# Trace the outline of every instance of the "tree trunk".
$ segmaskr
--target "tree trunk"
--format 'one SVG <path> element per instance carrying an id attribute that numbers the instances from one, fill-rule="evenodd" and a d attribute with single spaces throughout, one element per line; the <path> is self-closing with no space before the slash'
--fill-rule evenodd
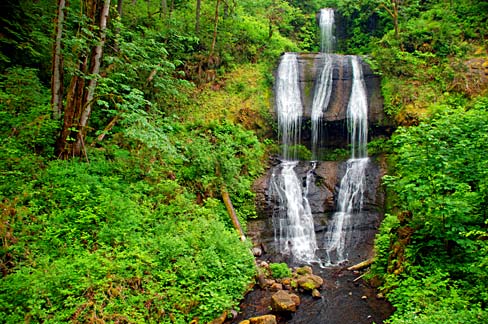
<path id="1" fill-rule="evenodd" d="M 215 48 L 217 36 L 217 32 L 219 15 L 219 8 L 221 0 L 216 0 L 216 4 L 214 22 L 214 27 L 213 38 L 211 47 L 209 55 L 209 62 L 211 58 L 212 58 Z"/>
<path id="2" fill-rule="evenodd" d="M 55 39 L 53 47 L 52 72 L 51 87 L 51 91 L 52 95 L 51 99 L 52 113 L 54 119 L 60 119 L 62 114 L 63 106 L 63 72 L 63 64 L 62 55 L 61 51 L 62 47 L 61 43 L 63 30 L 64 18 L 64 12 L 66 5 L 65 0 L 58 0 L 58 10 L 56 20 L 55 35 Z"/>
<path id="3" fill-rule="evenodd" d="M 164 17 L 163 16 L 163 14 L 166 18 L 168 9 L 167 4 L 167 0 L 161 0 L 160 11 L 160 18 Z"/>
<path id="4" fill-rule="evenodd" d="M 392 0 L 393 6 L 393 18 L 395 34 L 396 39 L 398 40 L 400 39 L 399 34 L 399 21 L 398 23 L 399 15 L 399 0 Z"/>
<path id="5" fill-rule="evenodd" d="M 123 9 L 123 0 L 118 0 L 117 5 L 117 10 L 119 17 L 122 17 Z"/>
<path id="6" fill-rule="evenodd" d="M 378 6 L 384 8 L 387 12 L 392 18 L 394 26 L 395 38 L 400 41 L 399 32 L 399 12 L 400 0 L 390 0 L 391 8 L 384 3 L 383 3 Z"/>
<path id="7" fill-rule="evenodd" d="M 105 0 L 102 9 L 100 17 L 100 27 L 99 32 L 100 40 L 98 44 L 94 49 L 92 53 L 90 75 L 92 76 L 89 81 L 87 89 L 86 97 L 84 101 L 84 106 L 82 109 L 79 126 L 78 138 L 75 147 L 75 155 L 79 155 L 84 141 L 88 119 L 91 113 L 94 96 L 100 70 L 101 60 L 106 37 L 106 29 L 110 6 L 110 0 Z"/>
<path id="8" fill-rule="evenodd" d="M 195 32 L 197 35 L 200 31 L 200 16 L 201 4 L 201 0 L 197 0 L 196 5 L 196 9 L 195 26 Z"/>
<path id="9" fill-rule="evenodd" d="M 95 90 L 97 83 L 106 35 L 106 28 L 110 6 L 110 0 L 96 0 L 86 3 L 85 10 L 87 16 L 91 21 L 91 26 L 89 27 L 93 32 L 98 31 L 99 42 L 96 46 L 92 48 L 90 56 L 85 55 L 82 50 L 77 59 L 80 63 L 77 71 L 71 78 L 69 87 L 66 95 L 63 125 L 61 132 L 56 144 L 56 152 L 59 158 L 68 158 L 81 155 L 84 148 L 86 129 L 95 96 Z"/>
<path id="10" fill-rule="evenodd" d="M 360 270 L 369 266 L 374 262 L 374 258 L 371 258 L 354 265 L 347 268 L 348 271 L 353 271 Z"/>

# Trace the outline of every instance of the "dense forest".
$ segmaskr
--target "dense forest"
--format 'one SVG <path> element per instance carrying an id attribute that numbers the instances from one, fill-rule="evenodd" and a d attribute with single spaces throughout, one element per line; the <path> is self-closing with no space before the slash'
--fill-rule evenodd
<path id="1" fill-rule="evenodd" d="M 206 323 L 237 307 L 257 274 L 249 241 L 242 240 L 234 228 L 237 221 L 246 230 L 246 220 L 256 216 L 252 183 L 265 170 L 269 155 L 278 152 L 272 107 L 273 73 L 282 52 L 319 51 L 316 13 L 322 7 L 334 7 L 343 27 L 337 35 L 337 49 L 342 53 L 362 55 L 381 78 L 387 124 L 396 130 L 391 137 L 371 140 L 370 149 L 387 157 L 389 173 L 382 179 L 387 195 L 386 215 L 376 239 L 376 258 L 368 277 L 397 309 L 388 323 L 488 323 L 488 16 L 488 2 L 476 0 L 203 0 L 19 0 L 0 3 L 0 270 L 0 323 Z"/>

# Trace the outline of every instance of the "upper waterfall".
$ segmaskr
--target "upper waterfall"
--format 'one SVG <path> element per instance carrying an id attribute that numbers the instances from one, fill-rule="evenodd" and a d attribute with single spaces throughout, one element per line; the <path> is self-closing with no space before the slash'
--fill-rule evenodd
<path id="1" fill-rule="evenodd" d="M 313 157 L 316 158 L 319 139 L 320 139 L 320 124 L 322 120 L 323 113 L 327 108 L 329 104 L 332 92 L 334 55 L 322 54 L 323 66 L 318 78 L 315 83 L 315 86 L 311 112 L 312 138 L 312 149 Z"/>
<path id="2" fill-rule="evenodd" d="M 290 152 L 291 147 L 298 144 L 300 140 L 301 119 L 303 112 L 298 76 L 299 76 L 297 53 L 285 53 L 282 58 L 277 71 L 276 88 L 276 107 L 278 123 L 279 133 L 283 147 L 282 152 L 283 158 L 288 159 L 297 159 L 296 153 Z"/>
<path id="3" fill-rule="evenodd" d="M 324 8 L 320 10 L 319 17 L 319 23 L 321 39 L 321 52 L 328 53 L 332 53 L 334 49 L 335 38 L 333 34 L 334 22 L 334 10 L 331 8 Z"/>
<path id="4" fill-rule="evenodd" d="M 348 105 L 348 122 L 351 135 L 351 158 L 362 158 L 367 156 L 368 117 L 368 109 L 367 98 L 364 81 L 362 70 L 357 56 L 351 56 L 351 62 L 353 74 L 353 80 L 351 93 Z"/>

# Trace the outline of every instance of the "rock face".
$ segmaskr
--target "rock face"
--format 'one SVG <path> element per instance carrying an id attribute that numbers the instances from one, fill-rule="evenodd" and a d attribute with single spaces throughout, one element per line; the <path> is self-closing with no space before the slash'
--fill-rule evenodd
<path id="1" fill-rule="evenodd" d="M 330 102 L 327 109 L 324 113 L 323 119 L 327 122 L 340 121 L 344 121 L 346 118 L 347 107 L 352 86 L 353 77 L 352 73 L 351 56 L 345 55 L 327 54 L 328 58 L 332 59 L 333 65 L 333 81 Z M 298 55 L 299 73 L 299 80 L 304 108 L 304 116 L 310 118 L 315 83 L 324 65 L 324 54 L 317 54 L 301 53 Z M 383 107 L 383 102 L 380 91 L 380 77 L 374 74 L 368 64 L 361 60 L 362 69 L 368 97 L 368 117 L 369 123 L 374 124 L 382 122 L 385 117 Z"/>
<path id="2" fill-rule="evenodd" d="M 347 108 L 352 87 L 353 78 L 351 60 L 352 56 L 346 55 L 315 53 L 298 53 L 298 60 L 299 70 L 298 74 L 303 108 L 303 114 L 301 134 L 301 143 L 309 146 L 311 135 L 310 119 L 312 110 L 312 104 L 317 81 L 324 65 L 324 57 L 332 61 L 332 86 L 331 95 L 328 107 L 324 110 L 319 132 L 322 136 L 318 147 L 327 148 L 347 147 L 348 141 L 346 120 L 347 114 Z M 368 100 L 368 117 L 371 136 L 391 133 L 391 124 L 386 117 L 383 108 L 383 101 L 380 90 L 380 77 L 374 74 L 368 64 L 360 59 Z"/>
<path id="3" fill-rule="evenodd" d="M 384 193 L 380 185 L 380 179 L 385 172 L 384 163 L 381 158 L 371 158 L 366 174 L 366 190 L 364 194 L 363 210 L 360 215 L 356 215 L 358 221 L 350 233 L 351 242 L 356 246 L 357 254 L 351 258 L 351 262 L 359 262 L 369 258 L 371 253 L 371 245 L 382 216 L 381 212 L 384 202 Z M 313 173 L 314 178 L 308 189 L 308 199 L 314 220 L 314 226 L 320 249 L 322 247 L 324 234 L 327 229 L 327 225 L 335 210 L 340 182 L 346 170 L 345 161 L 325 161 L 318 162 Z M 278 225 L 274 223 L 274 215 L 279 209 L 277 202 L 270 192 L 269 186 L 272 169 L 266 174 L 255 182 L 253 190 L 256 194 L 256 203 L 258 210 L 258 218 L 248 222 L 248 236 L 252 241 L 254 245 L 259 247 L 264 257 L 276 262 L 288 261 L 281 256 L 275 240 L 275 232 Z M 299 163 L 295 169 L 299 177 L 304 183 L 312 163 L 303 161 Z"/>

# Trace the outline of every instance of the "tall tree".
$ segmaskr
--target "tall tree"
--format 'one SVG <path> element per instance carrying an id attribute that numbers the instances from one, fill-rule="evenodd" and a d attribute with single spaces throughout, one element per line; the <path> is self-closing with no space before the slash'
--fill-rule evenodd
<path id="1" fill-rule="evenodd" d="M 214 53 L 217 37 L 218 24 L 219 16 L 219 8 L 221 0 L 216 0 L 215 14 L 214 17 L 214 30 L 213 35 L 212 42 L 209 55 L 209 62 L 212 58 Z"/>
<path id="2" fill-rule="evenodd" d="M 385 9 L 387 12 L 391 17 L 393 21 L 395 34 L 396 39 L 399 40 L 399 9 L 402 2 L 402 0 L 390 0 L 386 1 L 382 1 L 379 5 L 379 7 Z"/>
<path id="3" fill-rule="evenodd" d="M 97 38 L 92 47 L 88 52 L 81 51 L 78 55 L 79 66 L 78 71 L 73 74 L 67 91 L 64 111 L 64 119 L 61 133 L 57 143 L 57 152 L 59 157 L 66 158 L 72 156 L 80 156 L 83 152 L 87 126 L 95 96 L 95 89 L 97 84 L 106 36 L 107 23 L 109 16 L 110 0 L 83 0 L 83 6 L 87 19 L 88 17 L 90 34 L 96 35 Z"/>
<path id="4" fill-rule="evenodd" d="M 201 4 L 201 0 L 197 0 L 196 5 L 196 9 L 195 26 L 195 32 L 197 35 L 200 31 L 200 20 Z"/>
<path id="5" fill-rule="evenodd" d="M 63 102 L 62 98 L 63 94 L 63 77 L 62 73 L 63 69 L 61 47 L 62 47 L 61 43 L 63 30 L 64 19 L 65 15 L 64 12 L 66 5 L 65 0 L 58 0 L 58 6 L 57 13 L 55 23 L 55 39 L 53 47 L 52 64 L 52 68 L 51 91 L 52 95 L 51 102 L 53 113 L 53 117 L 56 119 L 60 119 L 62 115 L 63 106 Z"/>

